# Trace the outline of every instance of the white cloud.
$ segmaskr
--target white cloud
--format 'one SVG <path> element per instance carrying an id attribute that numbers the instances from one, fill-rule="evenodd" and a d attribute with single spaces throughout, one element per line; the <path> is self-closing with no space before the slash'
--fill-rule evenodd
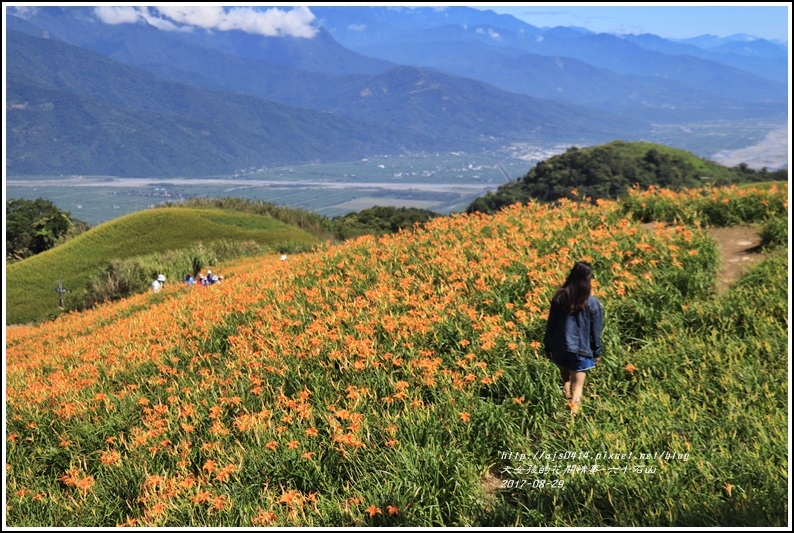
<path id="1" fill-rule="evenodd" d="M 353 31 L 361 32 L 366 30 L 367 26 L 366 24 L 352 24 L 347 27 L 348 30 Z"/>
<path id="2" fill-rule="evenodd" d="M 173 30 L 195 28 L 222 31 L 238 30 L 249 33 L 267 36 L 287 36 L 307 38 L 314 37 L 318 30 L 311 23 L 316 19 L 307 7 L 297 7 L 287 11 L 276 8 L 271 8 L 263 11 L 245 7 L 197 6 L 174 5 L 151 7 L 97 7 L 95 11 L 100 20 L 108 24 L 134 23 L 143 20 L 151 25 L 163 30 Z"/>
<path id="3" fill-rule="evenodd" d="M 27 19 L 36 15 L 38 11 L 38 7 L 18 6 L 9 6 L 9 12 L 16 16 L 20 18 Z"/>
<path id="4" fill-rule="evenodd" d="M 131 7 L 120 7 L 103 6 L 94 8 L 94 12 L 101 21 L 107 24 L 113 25 L 129 23 L 134 23 L 142 18 L 140 12 L 139 8 Z"/>
<path id="5" fill-rule="evenodd" d="M 114 25 L 121 24 L 136 23 L 140 21 L 144 21 L 153 26 L 159 29 L 167 31 L 182 30 L 187 28 L 180 28 L 171 21 L 158 17 L 150 12 L 148 8 L 138 7 L 103 6 L 94 8 L 95 15 L 104 23 Z"/>

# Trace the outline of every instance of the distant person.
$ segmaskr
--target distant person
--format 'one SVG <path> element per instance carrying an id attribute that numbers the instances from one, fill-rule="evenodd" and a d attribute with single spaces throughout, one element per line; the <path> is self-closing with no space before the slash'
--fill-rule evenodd
<path id="1" fill-rule="evenodd" d="M 187 285 L 191 285 L 195 284 L 195 280 L 192 274 L 187 274 L 184 279 L 184 281 Z"/>
<path id="2" fill-rule="evenodd" d="M 218 283 L 219 279 L 217 275 L 212 273 L 212 270 L 208 270 L 207 273 L 206 279 L 207 281 L 207 285 L 211 285 L 213 284 Z"/>
<path id="3" fill-rule="evenodd" d="M 152 282 L 151 287 L 153 291 L 153 292 L 158 293 L 163 287 L 166 280 L 165 276 L 163 274 L 159 274 L 156 279 Z"/>
<path id="4" fill-rule="evenodd" d="M 286 261 L 287 259 L 287 258 L 286 254 L 282 254 L 280 259 L 282 260 L 280 261 Z"/>
<path id="5" fill-rule="evenodd" d="M 564 395 L 569 401 L 569 407 L 574 414 L 579 413 L 586 373 L 597 365 L 602 353 L 603 307 L 599 300 L 591 294 L 591 285 L 593 274 L 591 264 L 579 261 L 574 265 L 563 285 L 556 292 L 551 301 L 544 341 L 546 356 L 559 367 Z"/>

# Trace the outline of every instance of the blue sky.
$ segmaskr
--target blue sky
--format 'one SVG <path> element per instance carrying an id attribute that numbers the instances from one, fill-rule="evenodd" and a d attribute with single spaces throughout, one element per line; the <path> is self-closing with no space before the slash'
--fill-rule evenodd
<path id="1" fill-rule="evenodd" d="M 752 5 L 748 3 L 698 4 L 676 2 L 660 3 L 649 3 L 586 5 L 572 5 L 568 3 L 519 3 L 496 5 L 486 4 L 469 6 L 510 14 L 536 27 L 552 26 L 580 26 L 596 32 L 637 34 L 650 33 L 666 38 L 685 38 L 708 34 L 723 37 L 734 34 L 741 33 L 772 40 L 789 41 L 791 15 L 790 3 L 770 2 Z"/>

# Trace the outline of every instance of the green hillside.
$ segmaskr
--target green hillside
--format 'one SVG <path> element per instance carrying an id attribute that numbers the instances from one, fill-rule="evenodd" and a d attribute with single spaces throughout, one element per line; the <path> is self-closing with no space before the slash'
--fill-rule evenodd
<path id="1" fill-rule="evenodd" d="M 139 257 L 148 257 L 153 272 L 146 273 L 149 283 L 157 273 L 163 272 L 169 280 L 176 281 L 186 274 L 185 268 L 170 270 L 168 264 L 178 264 L 167 259 L 177 251 L 199 246 L 229 249 L 242 247 L 255 248 L 261 252 L 265 249 L 301 248 L 318 243 L 319 239 L 310 233 L 265 216 L 224 209 L 169 207 L 134 213 L 98 226 L 62 245 L 6 267 L 6 325 L 39 321 L 58 314 L 58 295 L 55 291 L 59 279 L 70 292 L 64 294 L 65 309 L 80 309 L 86 294 L 86 288 L 92 277 L 100 273 L 113 262 Z M 157 254 L 162 254 L 163 259 L 158 265 L 156 260 Z"/>
<path id="2" fill-rule="evenodd" d="M 764 170 L 756 171 L 745 166 L 727 167 L 702 158 L 684 150 L 647 142 L 626 142 L 617 140 L 609 143 L 583 148 L 571 147 L 564 153 L 540 162 L 521 178 L 500 186 L 497 190 L 475 200 L 468 208 L 468 212 L 493 212 L 513 203 L 522 203 L 532 199 L 544 201 L 553 201 L 570 196 L 573 189 L 580 196 L 595 199 L 614 199 L 626 194 L 629 188 L 636 186 L 646 190 L 650 185 L 676 190 L 707 185 L 722 185 L 774 180 L 788 180 L 787 170 L 771 172 Z"/>

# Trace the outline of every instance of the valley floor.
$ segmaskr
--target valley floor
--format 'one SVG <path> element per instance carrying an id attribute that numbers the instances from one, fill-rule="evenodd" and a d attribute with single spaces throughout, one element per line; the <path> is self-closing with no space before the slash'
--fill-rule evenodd
<path id="1" fill-rule="evenodd" d="M 726 166 L 735 166 L 745 162 L 751 168 L 760 169 L 765 167 L 769 169 L 776 169 L 788 164 L 790 151 L 789 146 L 789 126 L 784 126 L 770 132 L 758 144 L 735 150 L 724 150 L 716 153 L 709 159 Z"/>

